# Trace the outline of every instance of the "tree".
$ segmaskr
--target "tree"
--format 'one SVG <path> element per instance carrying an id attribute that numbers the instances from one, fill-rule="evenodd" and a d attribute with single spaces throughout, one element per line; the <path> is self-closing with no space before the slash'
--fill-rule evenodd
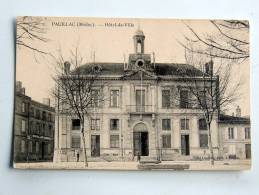
<path id="1" fill-rule="evenodd" d="M 49 40 L 45 37 L 46 31 L 47 33 L 46 23 L 46 19 L 42 17 L 37 17 L 25 16 L 23 17 L 18 17 L 16 21 L 16 44 L 18 47 L 24 47 L 35 52 L 42 54 L 48 54 L 48 52 L 41 49 L 36 45 L 40 42 L 45 43 Z"/>
<path id="2" fill-rule="evenodd" d="M 65 61 L 63 57 L 61 51 L 58 58 L 55 58 L 55 74 L 53 77 L 56 86 L 52 93 L 53 93 L 54 97 L 56 100 L 57 106 L 56 104 L 58 114 L 69 115 L 77 118 L 80 122 L 80 128 L 81 136 L 83 144 L 83 148 L 84 160 L 85 166 L 88 166 L 86 148 L 86 136 L 85 121 L 87 117 L 90 118 L 93 109 L 99 105 L 104 100 L 104 96 L 102 92 L 103 84 L 102 82 L 98 80 L 100 74 L 102 70 L 99 66 L 94 63 L 86 70 L 81 68 L 81 66 L 83 63 L 83 59 L 78 51 L 78 46 L 71 52 L 71 58 L 69 61 Z"/>
<path id="3" fill-rule="evenodd" d="M 211 20 L 210 23 L 214 28 L 214 32 L 207 33 L 202 35 L 197 31 L 189 25 L 185 23 L 191 34 L 190 36 L 184 36 L 186 43 L 179 42 L 184 48 L 190 52 L 192 52 L 215 58 L 219 58 L 233 61 L 238 62 L 236 61 L 242 62 L 250 58 L 249 49 L 249 22 L 246 20 Z M 193 47 L 190 47 L 190 42 Z"/>
<path id="4" fill-rule="evenodd" d="M 212 127 L 211 129 L 212 121 L 215 120 L 219 115 L 221 110 L 223 110 L 229 105 L 233 103 L 239 96 L 238 90 L 240 85 L 239 82 L 235 84 L 230 84 L 231 78 L 231 64 L 227 64 L 222 61 L 218 61 L 219 65 L 214 67 L 213 57 L 207 58 L 202 54 L 198 54 L 195 52 L 190 52 L 188 49 L 185 56 L 187 63 L 199 69 L 200 71 L 179 72 L 179 76 L 180 75 L 184 84 L 183 87 L 190 95 L 186 98 L 180 98 L 180 108 L 189 108 L 196 109 L 200 110 L 206 122 L 208 139 L 208 145 L 210 152 L 210 156 L 211 164 L 214 165 L 214 155 L 212 139 Z M 203 63 L 208 60 L 210 62 Z"/>

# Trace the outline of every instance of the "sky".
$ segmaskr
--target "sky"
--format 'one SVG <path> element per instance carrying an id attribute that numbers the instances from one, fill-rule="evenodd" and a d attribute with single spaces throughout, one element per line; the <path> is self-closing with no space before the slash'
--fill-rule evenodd
<path id="1" fill-rule="evenodd" d="M 124 62 L 123 56 L 133 52 L 133 41 L 132 37 L 137 29 L 141 29 L 145 35 L 145 53 L 150 53 L 155 52 L 156 62 L 186 63 L 183 47 L 178 42 L 184 42 L 184 35 L 191 36 L 190 32 L 187 28 L 185 24 L 189 25 L 201 35 L 215 33 L 215 28 L 206 20 L 189 20 L 159 19 L 129 19 L 107 18 L 83 18 L 75 17 L 73 18 L 61 17 L 46 18 L 46 33 L 44 36 L 49 40 L 47 43 L 37 42 L 32 42 L 33 46 L 49 52 L 53 55 L 57 55 L 57 51 L 61 49 L 63 57 L 69 61 L 70 51 L 78 45 L 81 54 L 84 58 L 84 62 L 93 62 L 93 53 L 95 53 L 95 62 Z M 54 73 L 54 67 L 53 60 L 47 56 L 41 55 L 23 47 L 18 47 L 16 55 L 16 80 L 22 81 L 23 85 L 26 89 L 26 94 L 35 100 L 41 102 L 44 97 L 50 97 L 50 92 L 54 85 L 51 77 Z M 250 73 L 249 62 L 247 61 L 238 65 L 233 65 L 232 74 L 233 78 L 231 84 L 237 82 L 237 78 L 241 80 L 242 84 L 240 91 L 242 95 L 229 109 L 228 114 L 234 112 L 237 105 L 241 107 L 243 116 L 250 115 Z M 123 26 L 118 26 L 120 24 Z"/>

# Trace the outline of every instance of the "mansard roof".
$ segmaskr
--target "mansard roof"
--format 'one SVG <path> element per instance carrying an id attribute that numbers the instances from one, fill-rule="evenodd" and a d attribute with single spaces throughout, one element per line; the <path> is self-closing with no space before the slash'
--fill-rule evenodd
<path id="1" fill-rule="evenodd" d="M 219 123 L 224 124 L 250 124 L 250 118 L 248 117 L 242 117 L 232 116 L 228 115 L 220 114 L 219 121 Z"/>
<path id="2" fill-rule="evenodd" d="M 172 63 L 156 63 L 155 66 L 154 70 L 152 73 L 158 77 L 161 76 L 204 76 L 204 73 L 200 70 L 191 65 L 186 64 Z M 98 62 L 93 63 L 88 63 L 77 68 L 78 69 L 72 72 L 74 73 L 80 70 L 81 74 L 87 74 L 91 73 L 93 67 L 98 65 L 101 69 L 100 76 L 110 76 L 108 77 L 115 76 L 125 76 L 127 71 L 124 71 L 124 63 L 116 63 Z"/>

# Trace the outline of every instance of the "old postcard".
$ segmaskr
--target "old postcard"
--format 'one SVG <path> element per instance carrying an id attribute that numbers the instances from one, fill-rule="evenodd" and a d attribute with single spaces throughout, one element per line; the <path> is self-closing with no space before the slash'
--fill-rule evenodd
<path id="1" fill-rule="evenodd" d="M 240 170 L 251 169 L 250 97 L 250 85 L 249 22 L 245 20 L 197 20 L 151 19 L 91 18 L 67 17 L 26 17 L 17 17 L 16 24 L 16 79 L 13 154 L 14 167 L 25 169 L 94 169 L 135 170 Z"/>

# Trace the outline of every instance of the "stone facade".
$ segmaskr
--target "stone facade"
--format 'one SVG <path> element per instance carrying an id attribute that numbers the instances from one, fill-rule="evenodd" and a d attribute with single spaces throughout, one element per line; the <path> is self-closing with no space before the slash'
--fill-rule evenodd
<path id="1" fill-rule="evenodd" d="M 251 157 L 251 140 L 250 123 L 250 119 L 247 117 L 235 116 L 231 116 L 221 115 L 219 122 L 219 131 L 221 135 L 220 139 L 222 143 L 221 143 L 223 150 L 223 157 L 226 159 L 250 159 Z"/>
<path id="2" fill-rule="evenodd" d="M 179 72 L 186 74 L 195 72 L 198 78 L 204 73 L 190 65 L 184 64 L 156 63 L 154 60 L 154 55 L 145 53 L 144 46 L 145 37 L 143 32 L 138 30 L 133 38 L 135 51 L 129 55 L 129 59 L 127 63 L 94 63 L 101 69 L 101 73 L 98 79 L 100 83 L 105 82 L 103 92 L 107 97 L 108 101 L 104 101 L 101 105 L 94 108 L 88 108 L 89 115 L 85 116 L 86 149 L 88 160 L 106 161 L 121 160 L 129 161 L 136 160 L 140 155 L 143 160 L 201 160 L 210 158 L 210 152 L 208 146 L 208 131 L 201 127 L 200 123 L 203 119 L 203 112 L 196 106 L 184 107 L 181 102 L 181 92 L 187 89 L 186 83 L 182 79 Z M 83 161 L 83 150 L 82 139 L 76 116 L 73 116 L 56 112 L 55 156 L 56 162 L 65 161 Z M 218 113 L 216 112 L 211 124 L 211 131 L 212 145 L 215 158 L 222 159 L 221 136 L 218 130 Z M 81 71 L 88 70 L 91 64 L 81 65 Z M 93 128 L 93 123 L 97 125 Z M 116 93 L 116 97 L 112 96 Z"/>
<path id="3" fill-rule="evenodd" d="M 25 95 L 25 88 L 22 87 L 22 83 L 18 81 L 16 84 L 15 114 L 14 127 L 14 162 L 39 161 L 53 161 L 54 141 L 54 130 L 55 124 L 54 119 L 55 111 L 53 107 L 50 107 L 48 98 L 47 100 L 46 98 L 44 104 L 32 100 L 29 96 Z"/>

